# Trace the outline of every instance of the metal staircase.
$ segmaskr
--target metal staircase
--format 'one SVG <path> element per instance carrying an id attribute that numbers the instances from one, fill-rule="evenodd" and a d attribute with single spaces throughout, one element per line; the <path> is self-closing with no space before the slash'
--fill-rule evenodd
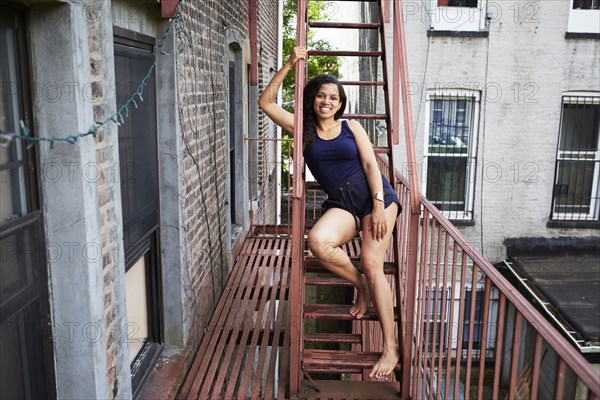
<path id="1" fill-rule="evenodd" d="M 306 185 L 302 174 L 294 174 L 292 230 L 294 249 L 292 256 L 292 273 L 290 281 L 290 395 L 305 398 L 340 398 L 350 395 L 355 399 L 378 398 L 401 398 L 401 365 L 409 365 L 411 359 L 402 357 L 402 353 L 411 354 L 412 340 L 404 341 L 404 327 L 410 321 L 402 321 L 399 267 L 399 247 L 398 228 L 394 229 L 384 268 L 384 272 L 394 284 L 395 309 L 394 314 L 397 326 L 401 360 L 396 369 L 397 382 L 342 381 L 318 380 L 311 377 L 321 374 L 361 374 L 366 378 L 366 372 L 372 368 L 380 357 L 380 353 L 363 350 L 366 343 L 359 329 L 349 333 L 325 332 L 305 333 L 305 321 L 309 319 L 330 320 L 354 320 L 349 313 L 350 304 L 305 304 L 305 288 L 310 285 L 327 286 L 350 286 L 348 282 L 334 276 L 306 276 L 312 272 L 328 273 L 306 249 L 305 236 L 308 232 L 305 223 Z M 376 1 L 379 13 L 379 21 L 366 23 L 308 21 L 308 0 L 298 0 L 297 33 L 297 45 L 305 47 L 309 28 L 378 30 L 380 47 L 378 51 L 335 50 L 325 51 L 308 49 L 309 57 L 330 56 L 355 57 L 374 57 L 379 59 L 383 81 L 340 81 L 345 86 L 376 86 L 384 89 L 385 114 L 344 114 L 341 119 L 384 120 L 387 127 L 387 147 L 373 147 L 376 154 L 385 155 L 390 166 L 387 178 L 394 185 L 394 159 L 392 144 L 398 144 L 399 90 L 394 90 L 395 102 L 391 102 L 391 87 L 386 62 L 387 56 L 384 30 L 385 14 L 396 2 Z M 300 60 L 296 66 L 294 171 L 303 171 L 302 146 L 303 89 L 307 79 L 307 69 L 305 60 Z M 351 350 L 318 350 L 306 348 L 308 343 L 343 343 L 351 346 Z M 374 310 L 371 306 L 361 321 L 378 320 Z M 356 267 L 360 270 L 359 252 L 349 253 Z M 394 67 L 396 86 L 400 84 L 400 70 Z M 412 195 L 418 196 L 418 188 L 415 180 Z M 359 248 L 359 238 L 354 238 L 355 248 Z M 418 210 L 406 209 L 402 212 L 414 211 L 418 217 Z M 404 263 L 417 262 L 409 257 Z M 402 39 L 394 32 L 394 40 Z M 394 45 L 398 53 L 403 50 Z M 410 152 L 414 155 L 414 149 L 406 148 Z M 408 128 L 413 129 L 409 121 Z"/>

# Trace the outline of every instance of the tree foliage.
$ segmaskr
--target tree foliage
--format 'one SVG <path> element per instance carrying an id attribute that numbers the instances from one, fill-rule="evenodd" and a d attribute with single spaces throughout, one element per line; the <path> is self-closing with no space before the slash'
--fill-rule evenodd
<path id="1" fill-rule="evenodd" d="M 297 0 L 284 0 L 283 13 L 283 60 L 287 61 L 296 42 L 296 32 Z M 319 74 L 330 74 L 340 79 L 340 59 L 336 56 L 319 56 L 317 57 L 309 57 L 307 63 L 309 79 Z M 336 9 L 335 4 L 331 1 L 309 1 L 308 19 L 312 21 L 321 21 L 328 20 Z M 295 89 L 295 68 L 293 68 L 284 79 L 282 86 L 282 95 L 283 107 L 290 112 L 294 112 Z M 287 188 L 291 160 L 287 157 L 293 153 L 292 141 L 284 140 L 282 144 L 282 171 L 283 185 Z M 334 50 L 330 43 L 323 39 L 317 39 L 314 30 L 308 30 L 308 49 L 315 50 Z M 283 132 L 283 139 L 291 138 L 291 133 Z"/>
<path id="2" fill-rule="evenodd" d="M 296 44 L 296 28 L 297 0 L 284 0 L 283 17 L 283 54 L 284 60 L 287 60 L 293 48 Z M 309 79 L 319 74 L 329 74 L 339 78 L 340 74 L 339 68 L 341 63 L 338 56 L 319 56 L 317 57 L 309 57 L 308 64 L 308 75 Z M 307 3 L 309 4 L 308 16 L 310 21 L 319 21 L 328 20 L 331 16 L 332 10 L 336 9 L 334 3 L 330 1 L 312 1 Z M 283 100 L 283 107 L 292 113 L 294 108 L 295 84 L 295 70 L 291 70 L 285 79 L 282 86 Z M 327 40 L 315 38 L 315 30 L 308 30 L 308 48 L 314 50 L 333 50 L 332 46 Z"/>

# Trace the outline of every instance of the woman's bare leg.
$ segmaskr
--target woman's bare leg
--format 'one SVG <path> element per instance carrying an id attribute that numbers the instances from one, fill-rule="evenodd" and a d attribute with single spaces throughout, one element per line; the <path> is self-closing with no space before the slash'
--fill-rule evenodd
<path id="1" fill-rule="evenodd" d="M 363 231 L 361 249 L 361 262 L 368 286 L 371 299 L 379 318 L 383 335 L 383 352 L 381 357 L 370 373 L 370 377 L 384 378 L 391 374 L 399 359 L 399 352 L 395 334 L 395 326 L 393 308 L 393 300 L 390 286 L 384 275 L 383 269 L 384 258 L 397 217 L 397 203 L 392 203 L 386 210 L 387 232 L 383 240 L 377 241 L 373 239 L 371 231 Z M 368 227 L 370 222 L 370 215 L 363 217 L 363 227 Z"/>
<path id="2" fill-rule="evenodd" d="M 359 319 L 363 316 L 367 309 L 369 302 L 368 288 L 364 277 L 354 266 L 348 256 L 340 247 L 352 239 L 356 233 L 356 227 L 353 215 L 347 211 L 337 208 L 331 208 L 321 217 L 309 232 L 308 241 L 308 245 L 311 251 L 319 260 L 326 269 L 336 275 L 349 281 L 358 290 L 357 299 L 354 306 L 350 310 L 350 314 Z"/>

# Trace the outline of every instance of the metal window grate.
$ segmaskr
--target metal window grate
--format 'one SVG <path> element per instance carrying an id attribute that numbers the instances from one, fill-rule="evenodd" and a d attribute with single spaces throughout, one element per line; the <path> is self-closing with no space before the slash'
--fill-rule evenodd
<path id="1" fill-rule="evenodd" d="M 431 95 L 430 101 L 429 126 L 426 153 L 426 163 L 427 173 L 426 194 L 436 207 L 447 214 L 449 218 L 460 219 L 472 218 L 472 205 L 473 177 L 475 162 L 474 150 L 475 114 L 476 98 L 471 96 L 457 95 Z"/>
<path id="2" fill-rule="evenodd" d="M 600 208 L 599 190 L 600 172 L 600 150 L 599 146 L 600 132 L 600 96 L 564 96 L 562 100 L 562 112 L 555 168 L 555 174 L 551 215 L 551 220 L 584 221 L 598 221 Z"/>

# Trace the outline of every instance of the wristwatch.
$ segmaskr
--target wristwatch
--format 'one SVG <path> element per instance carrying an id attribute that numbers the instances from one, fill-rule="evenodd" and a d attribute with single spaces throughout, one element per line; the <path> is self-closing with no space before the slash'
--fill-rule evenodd
<path id="1" fill-rule="evenodd" d="M 379 201 L 384 202 L 384 192 L 380 191 L 381 192 L 376 192 L 373 197 L 374 199 Z"/>

